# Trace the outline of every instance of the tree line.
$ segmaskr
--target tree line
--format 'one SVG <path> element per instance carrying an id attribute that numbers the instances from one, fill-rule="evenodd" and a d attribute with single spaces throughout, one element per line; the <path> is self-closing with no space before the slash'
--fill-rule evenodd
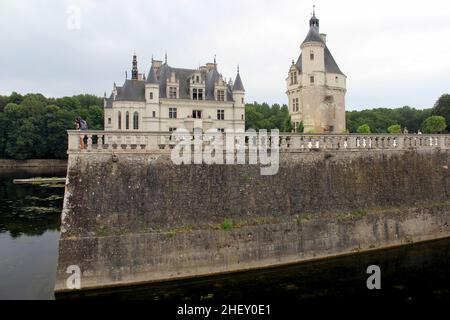
<path id="1" fill-rule="evenodd" d="M 436 133 L 447 132 L 447 124 L 450 124 L 450 94 L 443 94 L 436 102 L 433 108 L 423 109 L 418 109 L 407 106 L 399 108 L 381 108 L 369 109 L 358 111 L 346 111 L 346 118 L 347 132 L 352 133 L 398 133 L 402 132 L 415 133 Z M 251 104 L 246 104 L 246 129 L 251 128 L 258 130 L 263 128 L 270 129 L 277 128 L 282 132 L 291 132 L 293 129 L 287 105 L 281 106 L 277 104 L 270 106 L 265 103 L 260 104 L 255 102 Z M 303 126 L 301 123 L 296 132 L 303 132 Z"/>
<path id="2" fill-rule="evenodd" d="M 55 98 L 47 98 L 41 94 L 30 94 L 22 95 L 14 92 L 8 96 L 0 96 L 0 158 L 21 159 L 44 158 L 66 158 L 67 144 L 66 130 L 74 128 L 74 122 L 76 115 L 85 118 L 91 130 L 103 130 L 103 99 L 94 95 L 84 94 L 69 97 Z M 385 108 L 380 108 L 346 112 L 347 124 L 347 131 L 351 133 L 397 133 L 407 131 L 411 133 L 421 132 L 426 133 L 446 132 L 447 126 L 450 122 L 450 94 L 444 94 L 437 101 L 433 108 L 420 110 L 407 106 L 393 109 Z M 293 128 L 287 105 L 260 103 L 245 104 L 246 118 L 245 125 L 246 129 L 278 129 L 282 132 L 292 132 Z M 303 125 L 300 124 L 296 131 L 303 132 Z"/>
<path id="3" fill-rule="evenodd" d="M 67 158 L 67 139 L 66 130 L 74 128 L 75 117 L 80 116 L 88 121 L 89 129 L 103 130 L 103 99 L 96 96 L 86 94 L 60 98 L 47 98 L 41 94 L 30 94 L 22 95 L 14 92 L 9 96 L 0 96 L 0 158 L 22 159 L 43 158 Z"/>

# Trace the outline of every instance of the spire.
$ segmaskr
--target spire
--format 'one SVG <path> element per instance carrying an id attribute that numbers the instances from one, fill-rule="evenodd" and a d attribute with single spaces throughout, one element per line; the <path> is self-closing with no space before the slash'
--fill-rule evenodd
<path id="1" fill-rule="evenodd" d="M 313 5 L 313 11 L 312 16 L 309 23 L 310 27 L 313 27 L 317 29 L 317 33 L 319 30 L 319 19 L 316 17 L 315 12 L 315 5 Z"/>
<path id="2" fill-rule="evenodd" d="M 231 90 L 236 91 L 245 91 L 240 75 L 239 70 L 239 64 L 237 67 L 237 74 L 236 78 L 234 82 L 233 89 Z"/>
<path id="3" fill-rule="evenodd" d="M 138 80 L 138 75 L 137 58 L 135 51 L 133 55 L 132 70 L 132 80 Z"/>
<path id="4" fill-rule="evenodd" d="M 320 42 L 324 44 L 326 44 L 325 43 L 319 32 L 319 19 L 316 17 L 315 12 L 315 6 L 313 6 L 313 9 L 312 16 L 309 22 L 310 28 L 308 33 L 305 39 L 302 43 L 302 46 L 304 43 L 311 42 Z"/>

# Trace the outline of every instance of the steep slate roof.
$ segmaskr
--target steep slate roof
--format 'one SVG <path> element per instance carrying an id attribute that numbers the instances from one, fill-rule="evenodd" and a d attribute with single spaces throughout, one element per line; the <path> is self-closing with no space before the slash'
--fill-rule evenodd
<path id="1" fill-rule="evenodd" d="M 154 84 L 158 84 L 157 76 L 152 64 L 146 80 L 146 83 Z"/>
<path id="2" fill-rule="evenodd" d="M 245 91 L 241 78 L 239 73 L 237 73 L 236 80 L 235 78 L 233 89 L 231 90 L 236 91 Z"/>
<path id="3" fill-rule="evenodd" d="M 344 75 L 342 71 L 339 68 L 331 53 L 328 48 L 329 47 L 325 47 L 325 71 L 328 73 L 332 73 Z"/>
<path id="4" fill-rule="evenodd" d="M 302 44 L 309 42 L 319 42 L 325 45 L 324 53 L 325 65 L 325 72 L 339 74 L 344 75 L 342 71 L 339 68 L 336 62 L 328 48 L 325 43 L 320 36 L 319 32 L 318 27 L 312 25 L 305 39 Z M 300 72 L 302 71 L 302 56 L 301 53 L 295 65 Z"/>
<path id="5" fill-rule="evenodd" d="M 129 101 L 145 101 L 145 81 L 141 80 L 134 80 L 126 79 L 124 84 L 122 88 L 119 90 L 117 90 L 117 93 L 116 100 Z"/>
<path id="6" fill-rule="evenodd" d="M 169 80 L 173 71 L 179 84 L 179 98 L 184 99 L 190 99 L 189 83 L 192 76 L 196 73 L 200 73 L 202 81 L 205 81 L 205 100 L 214 100 L 215 84 L 220 77 L 219 73 L 215 67 L 208 71 L 191 69 L 175 68 L 171 67 L 165 62 L 156 73 L 152 65 L 148 75 L 147 80 L 126 80 L 123 87 L 116 87 L 117 91 L 116 100 L 135 101 L 145 101 L 145 83 L 155 83 L 160 85 L 160 98 L 167 98 L 167 88 L 166 84 L 168 78 Z M 227 85 L 227 101 L 232 101 L 232 89 L 230 85 Z M 107 108 L 112 102 L 112 95 L 107 101 Z M 243 88 L 242 82 L 239 77 L 240 86 Z"/>
<path id="7" fill-rule="evenodd" d="M 305 39 L 302 44 L 306 43 L 307 42 L 319 42 L 324 43 L 318 31 L 318 30 L 315 26 L 311 26 L 309 31 Z"/>
<path id="8" fill-rule="evenodd" d="M 299 58 L 298 58 L 296 63 L 295 64 L 297 68 L 300 71 L 298 72 L 302 72 L 302 54 L 300 54 Z"/>

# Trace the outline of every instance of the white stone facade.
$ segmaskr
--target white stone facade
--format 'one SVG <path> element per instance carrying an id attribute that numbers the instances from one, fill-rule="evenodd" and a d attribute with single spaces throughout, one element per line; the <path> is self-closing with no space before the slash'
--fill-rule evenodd
<path id="1" fill-rule="evenodd" d="M 245 130 L 245 91 L 238 71 L 235 81 L 226 82 L 222 75 L 218 73 L 216 63 L 210 63 L 197 69 L 183 69 L 171 67 L 165 62 L 153 60 L 148 76 L 137 73 L 137 60 L 134 55 L 133 63 L 132 78 L 125 80 L 123 87 L 114 86 L 111 96 L 105 99 L 104 106 L 104 129 L 110 131 L 141 131 L 168 132 L 180 128 L 185 128 L 192 132 L 194 127 L 199 127 L 205 131 L 212 128 L 221 131 L 228 129 Z"/>

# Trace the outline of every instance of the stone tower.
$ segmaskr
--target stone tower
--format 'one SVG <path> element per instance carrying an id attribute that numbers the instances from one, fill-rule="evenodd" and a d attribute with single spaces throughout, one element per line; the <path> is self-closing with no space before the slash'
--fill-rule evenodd
<path id="1" fill-rule="evenodd" d="M 339 68 L 326 44 L 326 35 L 319 32 L 319 21 L 314 12 L 309 22 L 309 31 L 305 39 L 300 46 L 301 52 L 299 57 L 296 62 L 292 61 L 287 80 L 287 88 L 288 102 L 291 119 L 296 132 L 300 123 L 303 123 L 305 133 L 311 132 L 318 133 L 326 132 L 331 133 L 341 133 L 346 129 L 345 116 L 345 107 L 346 77 Z"/>

